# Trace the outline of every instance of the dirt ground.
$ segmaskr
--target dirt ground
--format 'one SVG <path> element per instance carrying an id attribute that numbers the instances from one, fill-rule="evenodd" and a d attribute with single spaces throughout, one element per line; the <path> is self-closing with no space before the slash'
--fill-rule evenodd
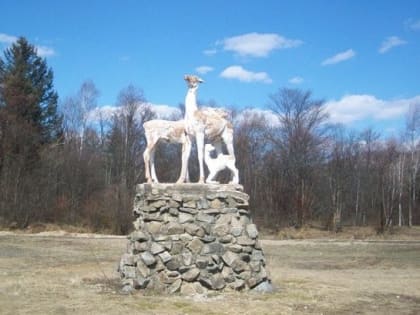
<path id="1" fill-rule="evenodd" d="M 268 268 L 277 291 L 269 294 L 243 293 L 214 293 L 207 296 L 195 296 L 191 297 L 135 294 L 125 295 L 121 293 L 116 267 L 127 243 L 126 238 L 121 237 L 57 233 L 19 234 L 8 232 L 0 232 L 0 314 L 214 314 L 420 314 L 420 240 L 329 240 L 325 239 L 311 240 L 263 240 L 262 244 L 266 255 Z"/>

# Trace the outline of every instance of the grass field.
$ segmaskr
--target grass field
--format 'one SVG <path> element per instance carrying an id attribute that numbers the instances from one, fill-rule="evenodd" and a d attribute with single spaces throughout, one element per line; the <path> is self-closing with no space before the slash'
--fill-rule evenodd
<path id="1" fill-rule="evenodd" d="M 128 241 L 123 237 L 71 236 L 55 234 L 39 235 L 3 233 L 0 237 L 0 314 L 213 314 L 420 314 L 420 241 L 412 240 L 397 241 L 393 240 L 360 241 L 342 240 L 263 240 L 262 244 L 267 258 L 268 269 L 277 291 L 270 294 L 240 293 L 213 293 L 207 296 L 182 297 L 178 295 L 166 296 L 136 294 L 126 295 L 120 293 L 119 280 L 115 269 Z"/>

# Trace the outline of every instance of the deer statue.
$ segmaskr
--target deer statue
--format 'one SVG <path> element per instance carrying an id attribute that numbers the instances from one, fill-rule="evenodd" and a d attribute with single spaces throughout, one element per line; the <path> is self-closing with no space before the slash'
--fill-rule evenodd
<path id="1" fill-rule="evenodd" d="M 212 183 L 217 184 L 220 183 L 214 180 L 218 172 L 226 168 L 230 170 L 233 176 L 229 184 L 239 184 L 239 179 L 238 170 L 235 165 L 235 156 L 223 154 L 223 153 L 219 154 L 214 158 L 211 157 L 211 152 L 216 148 L 211 144 L 205 144 L 204 151 L 204 160 L 209 170 L 209 174 L 206 180 L 206 183 Z"/>
<path id="2" fill-rule="evenodd" d="M 227 119 L 227 113 L 221 109 L 207 108 L 199 109 L 197 105 L 197 91 L 199 84 L 204 82 L 202 79 L 194 75 L 185 75 L 184 78 L 188 86 L 188 90 L 185 99 L 185 116 L 184 120 L 185 124 L 185 130 L 187 134 L 191 139 L 195 137 L 198 152 L 199 168 L 200 172 L 199 179 L 199 183 L 204 183 L 204 167 L 203 163 L 204 157 L 204 142 L 206 137 L 211 143 L 213 143 L 218 155 L 222 153 L 222 140 L 226 145 L 226 147 L 230 156 L 235 157 L 233 143 L 233 126 Z M 182 161 L 188 163 L 189 152 L 183 151 L 184 157 L 183 155 Z M 188 166 L 183 166 L 184 170 Z"/>
<path id="3" fill-rule="evenodd" d="M 182 144 L 182 160 L 181 173 L 177 183 L 183 183 L 188 177 L 188 161 L 191 148 L 191 141 L 189 136 L 185 132 L 185 125 L 184 120 L 175 121 L 161 120 L 151 120 L 144 123 L 143 125 L 147 142 L 147 146 L 143 154 L 145 169 L 145 174 L 148 184 L 153 182 L 158 183 L 158 180 L 155 169 L 155 162 L 154 160 L 156 147 L 159 142 L 164 141 L 171 143 L 178 143 Z"/>

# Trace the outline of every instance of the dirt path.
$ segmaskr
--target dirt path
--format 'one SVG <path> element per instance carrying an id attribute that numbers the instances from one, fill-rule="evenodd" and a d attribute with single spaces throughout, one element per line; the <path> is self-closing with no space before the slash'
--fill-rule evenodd
<path id="1" fill-rule="evenodd" d="M 73 234 L 58 232 L 48 232 L 36 234 L 17 234 L 0 232 L 0 314 L 120 314 L 124 313 L 139 314 L 221 314 L 420 314 L 420 241 L 395 241 L 289 240 L 285 241 L 269 240 L 262 241 L 273 283 L 278 289 L 275 293 L 263 295 L 247 293 L 213 294 L 207 297 L 199 296 L 194 297 L 143 295 L 139 293 L 132 295 L 122 295 L 119 290 L 119 282 L 116 267 L 128 241 L 123 236 Z"/>

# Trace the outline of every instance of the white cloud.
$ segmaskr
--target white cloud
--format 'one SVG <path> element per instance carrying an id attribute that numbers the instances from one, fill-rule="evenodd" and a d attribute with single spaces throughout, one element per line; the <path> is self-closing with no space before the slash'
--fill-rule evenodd
<path id="1" fill-rule="evenodd" d="M 200 74 L 204 74 L 203 75 L 208 73 L 214 70 L 214 68 L 209 66 L 200 66 L 196 68 L 195 67 L 195 71 Z"/>
<path id="2" fill-rule="evenodd" d="M 300 84 L 304 82 L 304 79 L 302 77 L 296 76 L 291 78 L 290 78 L 288 82 L 291 84 L 296 84 L 296 85 Z"/>
<path id="3" fill-rule="evenodd" d="M 236 124 L 241 123 L 245 121 L 252 121 L 250 120 L 255 119 L 259 120 L 260 118 L 264 119 L 264 122 L 270 127 L 278 127 L 280 124 L 279 116 L 270 110 L 265 110 L 257 108 L 252 108 L 250 109 L 246 109 L 240 112 L 235 118 L 235 122 Z"/>
<path id="4" fill-rule="evenodd" d="M 211 56 L 216 54 L 217 52 L 217 50 L 215 49 L 206 49 L 208 50 L 204 50 L 203 53 L 208 56 Z"/>
<path id="5" fill-rule="evenodd" d="M 43 46 L 35 46 L 37 53 L 38 56 L 41 57 L 47 57 L 54 56 L 56 53 L 54 49 L 49 47 Z"/>
<path id="6" fill-rule="evenodd" d="M 420 20 L 417 20 L 409 19 L 404 23 L 407 28 L 414 31 L 419 31 L 420 29 Z"/>
<path id="7" fill-rule="evenodd" d="M 106 105 L 95 108 L 88 115 L 88 120 L 93 123 L 98 122 L 101 118 L 105 121 L 110 122 L 113 116 L 120 113 L 122 109 L 121 107 L 110 105 Z M 179 119 L 182 115 L 181 110 L 175 107 L 167 105 L 159 104 L 146 103 L 147 106 L 148 104 L 156 115 L 156 119 L 166 119 L 170 120 Z"/>
<path id="8" fill-rule="evenodd" d="M 323 66 L 327 65 L 331 65 L 335 64 L 348 60 L 352 58 L 356 55 L 356 53 L 353 49 L 349 49 L 347 50 L 339 53 L 331 57 L 324 60 L 321 64 Z"/>
<path id="9" fill-rule="evenodd" d="M 224 49 L 228 51 L 232 51 L 242 56 L 261 57 L 265 57 L 272 51 L 276 49 L 284 49 L 296 47 L 304 43 L 300 40 L 286 38 L 277 34 L 269 33 L 262 34 L 254 32 L 228 38 L 227 38 L 222 41 L 218 42 L 218 44 L 222 44 Z"/>
<path id="10" fill-rule="evenodd" d="M 338 101 L 334 100 L 327 102 L 324 106 L 325 110 L 330 114 L 330 122 L 335 123 L 350 124 L 357 121 L 368 119 L 381 121 L 384 120 L 389 120 L 404 116 L 408 109 L 410 104 L 416 103 L 420 103 L 420 95 L 408 99 L 386 100 L 382 100 L 370 95 L 346 95 Z"/>
<path id="11" fill-rule="evenodd" d="M 383 54 L 387 52 L 394 47 L 400 46 L 406 44 L 407 42 L 403 40 L 396 36 L 391 36 L 387 38 L 382 42 L 381 46 L 378 51 L 379 53 Z"/>
<path id="12" fill-rule="evenodd" d="M 0 43 L 8 44 L 8 45 L 13 43 L 19 39 L 15 36 L 10 35 L 2 33 L 0 33 Z"/>
<path id="13" fill-rule="evenodd" d="M 231 79 L 236 79 L 243 82 L 255 82 L 272 83 L 272 80 L 266 72 L 255 72 L 249 71 L 245 69 L 241 66 L 233 65 L 235 66 L 230 66 L 223 70 L 220 76 L 224 78 Z"/>

